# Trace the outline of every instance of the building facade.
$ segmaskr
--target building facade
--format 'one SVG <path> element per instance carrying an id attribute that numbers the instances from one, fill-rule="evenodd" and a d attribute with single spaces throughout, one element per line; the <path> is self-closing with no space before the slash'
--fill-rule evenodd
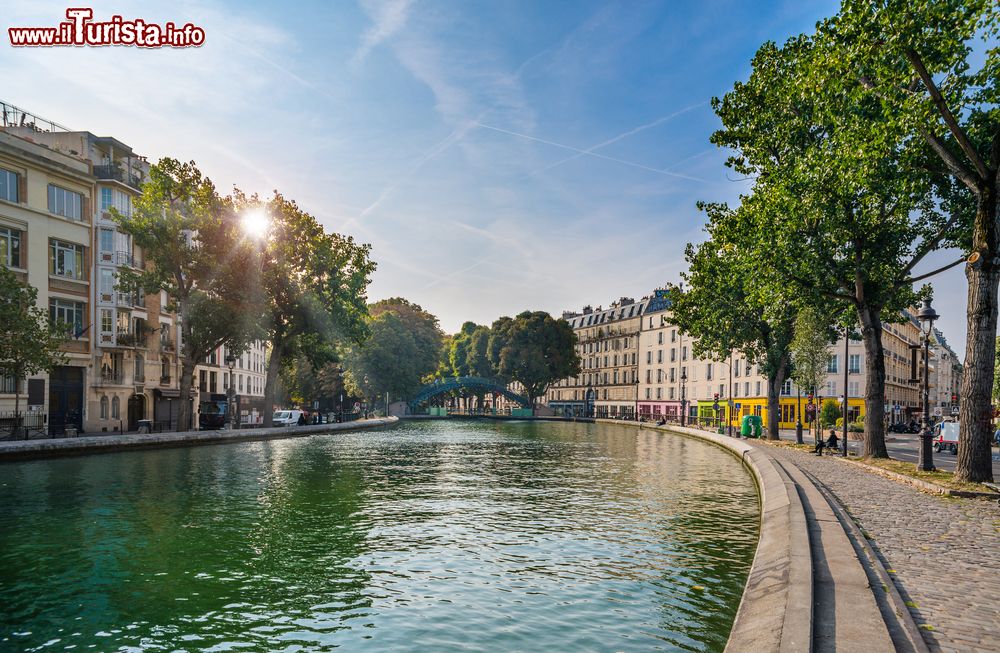
<path id="1" fill-rule="evenodd" d="M 623 297 L 606 309 L 586 307 L 579 313 L 564 313 L 563 319 L 567 320 L 577 336 L 577 351 L 581 359 L 581 373 L 578 377 L 561 380 L 550 387 L 546 395 L 546 401 L 555 414 L 571 416 L 587 416 L 632 419 L 637 415 L 639 378 L 639 337 L 646 300 L 636 302 L 631 298 Z"/>
<path id="2" fill-rule="evenodd" d="M 556 414 L 658 419 L 716 427 L 728 425 L 737 426 L 744 415 L 757 415 L 767 422 L 767 379 L 758 365 L 737 352 L 723 360 L 694 356 L 695 342 L 670 322 L 670 301 L 666 289 L 658 289 L 637 303 L 625 297 L 607 310 L 584 308 L 581 313 L 563 313 L 578 337 L 577 349 L 582 361 L 581 377 L 562 380 L 551 387 L 546 399 Z M 800 419 L 805 424 L 810 394 L 817 409 L 832 399 L 842 408 L 846 397 L 849 422 L 863 421 L 865 413 L 866 371 L 863 341 L 841 338 L 831 345 L 826 377 L 819 388 L 798 388 L 792 379 L 785 380 L 779 392 L 780 428 L 792 429 Z M 921 417 L 921 385 L 911 379 L 912 351 L 923 341 L 914 310 L 907 310 L 895 322 L 882 325 L 886 370 L 886 399 L 882 411 L 886 425 Z M 934 405 L 950 411 L 962 368 L 938 331 L 932 341 L 930 394 Z M 632 386 L 633 369 L 639 378 Z M 632 354 L 636 354 L 636 365 L 631 366 Z"/>
<path id="3" fill-rule="evenodd" d="M 82 430 L 85 416 L 85 388 L 91 377 L 92 333 L 87 329 L 92 309 L 91 291 L 93 279 L 91 242 L 95 180 L 89 165 L 78 157 L 50 149 L 0 127 L 0 263 L 13 270 L 18 278 L 38 289 L 37 305 L 48 309 L 50 319 L 64 323 L 70 334 L 62 349 L 66 357 L 65 363 L 46 373 L 39 373 L 19 381 L 9 377 L 0 379 L 0 411 L 14 411 L 15 389 L 20 391 L 20 408 L 38 416 L 41 427 L 61 434 L 68 425 Z M 30 415 L 25 423 L 31 424 L 35 421 Z"/>

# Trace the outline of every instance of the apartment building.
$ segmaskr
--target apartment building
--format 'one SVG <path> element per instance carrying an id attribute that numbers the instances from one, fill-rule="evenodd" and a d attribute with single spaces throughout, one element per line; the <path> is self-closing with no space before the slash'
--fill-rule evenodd
<path id="1" fill-rule="evenodd" d="M 632 397 L 628 385 L 615 384 L 615 379 L 631 379 L 632 368 L 613 358 L 616 350 L 630 357 L 633 338 L 636 342 L 638 380 L 635 384 L 635 414 L 648 419 L 667 419 L 705 425 L 737 424 L 744 415 L 758 415 L 767 421 L 767 380 L 759 365 L 736 352 L 725 360 L 694 357 L 694 341 L 670 322 L 670 301 L 666 289 L 658 289 L 639 302 L 624 299 L 607 311 L 586 309 L 581 313 L 563 314 L 578 336 L 577 348 L 584 366 L 580 378 L 562 380 L 551 388 L 547 400 L 557 414 L 631 416 L 626 404 Z M 886 401 L 883 418 L 889 423 L 919 418 L 922 410 L 919 384 L 911 380 L 911 351 L 923 340 L 914 309 L 902 312 L 899 321 L 882 325 L 886 365 Z M 818 406 L 830 398 L 842 405 L 846 398 L 849 421 L 859 421 L 864 417 L 866 381 L 864 345 L 860 340 L 842 338 L 831 345 L 826 377 L 812 399 Z M 930 390 L 933 404 L 950 411 L 952 395 L 957 393 L 962 368 L 938 331 L 932 341 Z M 799 388 L 788 378 L 779 390 L 780 428 L 793 428 L 804 415 L 811 388 Z M 640 308 L 633 316 L 622 315 L 622 301 Z M 603 401 L 605 391 L 619 401 Z"/>
<path id="2" fill-rule="evenodd" d="M 62 433 L 67 425 L 82 429 L 85 412 L 85 385 L 88 379 L 93 335 L 87 330 L 91 308 L 91 289 L 93 281 L 91 240 L 93 213 L 94 178 L 89 165 L 78 157 L 50 149 L 43 145 L 21 137 L 0 124 L 0 262 L 15 272 L 19 279 L 38 289 L 37 306 L 48 308 L 50 319 L 66 323 L 71 335 L 63 347 L 67 362 L 48 373 L 39 373 L 19 382 L 10 377 L 0 379 L 0 411 L 13 411 L 15 389 L 20 389 L 22 410 L 27 404 L 28 411 L 47 416 L 48 427 L 55 433 Z"/>
<path id="3" fill-rule="evenodd" d="M 198 398 L 197 406 L 199 415 L 204 403 L 212 400 L 212 395 L 226 395 L 232 382 L 239 411 L 239 423 L 242 427 L 263 425 L 265 407 L 263 399 L 266 376 L 266 351 L 264 343 L 258 341 L 251 344 L 247 350 L 240 355 L 231 357 L 225 346 L 221 346 L 209 355 L 204 362 L 196 367 L 195 375 Z M 196 415 L 195 424 L 199 423 Z"/>
<path id="4" fill-rule="evenodd" d="M 958 415 L 958 395 L 960 390 L 962 375 L 962 366 L 956 353 L 952 350 L 944 336 L 939 330 L 935 329 L 930 345 L 931 360 L 934 368 L 929 385 L 931 389 L 930 403 L 932 408 L 932 414 L 938 413 L 943 417 Z"/>
<path id="5" fill-rule="evenodd" d="M 546 401 L 556 414 L 633 419 L 637 415 L 639 378 L 639 338 L 642 317 L 647 300 L 636 302 L 633 298 L 623 297 L 606 309 L 584 307 L 581 313 L 564 312 L 563 319 L 567 320 L 577 336 L 577 351 L 581 359 L 581 375 L 557 382 L 547 392 Z"/>

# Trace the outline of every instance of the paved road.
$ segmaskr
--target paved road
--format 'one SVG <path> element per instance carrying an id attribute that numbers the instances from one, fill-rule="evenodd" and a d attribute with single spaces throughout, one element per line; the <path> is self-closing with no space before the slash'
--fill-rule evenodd
<path id="1" fill-rule="evenodd" d="M 916 464 L 919 459 L 920 437 L 915 434 L 894 434 L 888 434 L 886 446 L 891 458 Z M 934 453 L 934 466 L 946 471 L 954 471 L 957 457 L 949 453 Z M 1000 451 L 994 446 L 993 450 L 993 461 L 994 479 L 1000 482 Z M 780 435 L 782 440 L 795 441 L 795 435 L 793 430 L 781 430 Z M 849 449 L 857 454 L 860 450 L 860 441 L 849 440 Z M 804 433 L 804 439 L 808 444 L 813 441 L 808 433 Z M 840 433 L 838 429 L 838 438 Z"/>
<path id="2" fill-rule="evenodd" d="M 996 653 L 1000 648 L 1000 510 L 995 501 L 947 498 L 923 493 L 910 486 L 876 475 L 832 457 L 819 457 L 795 450 L 770 446 L 769 450 L 778 457 L 792 462 L 815 477 L 834 493 L 864 530 L 883 559 L 916 620 L 931 651 L 947 653 Z"/>

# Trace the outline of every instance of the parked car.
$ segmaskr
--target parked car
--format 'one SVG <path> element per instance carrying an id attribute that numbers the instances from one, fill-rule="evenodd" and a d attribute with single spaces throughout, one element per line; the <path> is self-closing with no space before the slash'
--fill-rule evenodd
<path id="1" fill-rule="evenodd" d="M 934 427 L 934 446 L 936 452 L 947 451 L 957 456 L 957 452 L 959 437 L 959 426 L 958 422 L 942 422 Z"/>
<path id="2" fill-rule="evenodd" d="M 299 421 L 304 415 L 303 411 L 295 409 L 290 410 L 278 410 L 273 413 L 272 422 L 273 426 L 291 426 L 298 425 Z"/>

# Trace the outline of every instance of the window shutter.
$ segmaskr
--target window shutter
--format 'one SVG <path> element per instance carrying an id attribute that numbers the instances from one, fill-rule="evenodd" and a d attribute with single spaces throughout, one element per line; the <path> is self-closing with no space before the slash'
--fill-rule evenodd
<path id="1" fill-rule="evenodd" d="M 85 196 L 81 196 L 81 220 L 85 222 L 89 222 L 91 218 L 91 198 Z"/>
<path id="2" fill-rule="evenodd" d="M 26 176 L 22 174 L 18 174 L 17 177 L 18 189 L 18 193 L 17 198 L 19 203 L 23 204 L 27 204 L 27 189 Z"/>

